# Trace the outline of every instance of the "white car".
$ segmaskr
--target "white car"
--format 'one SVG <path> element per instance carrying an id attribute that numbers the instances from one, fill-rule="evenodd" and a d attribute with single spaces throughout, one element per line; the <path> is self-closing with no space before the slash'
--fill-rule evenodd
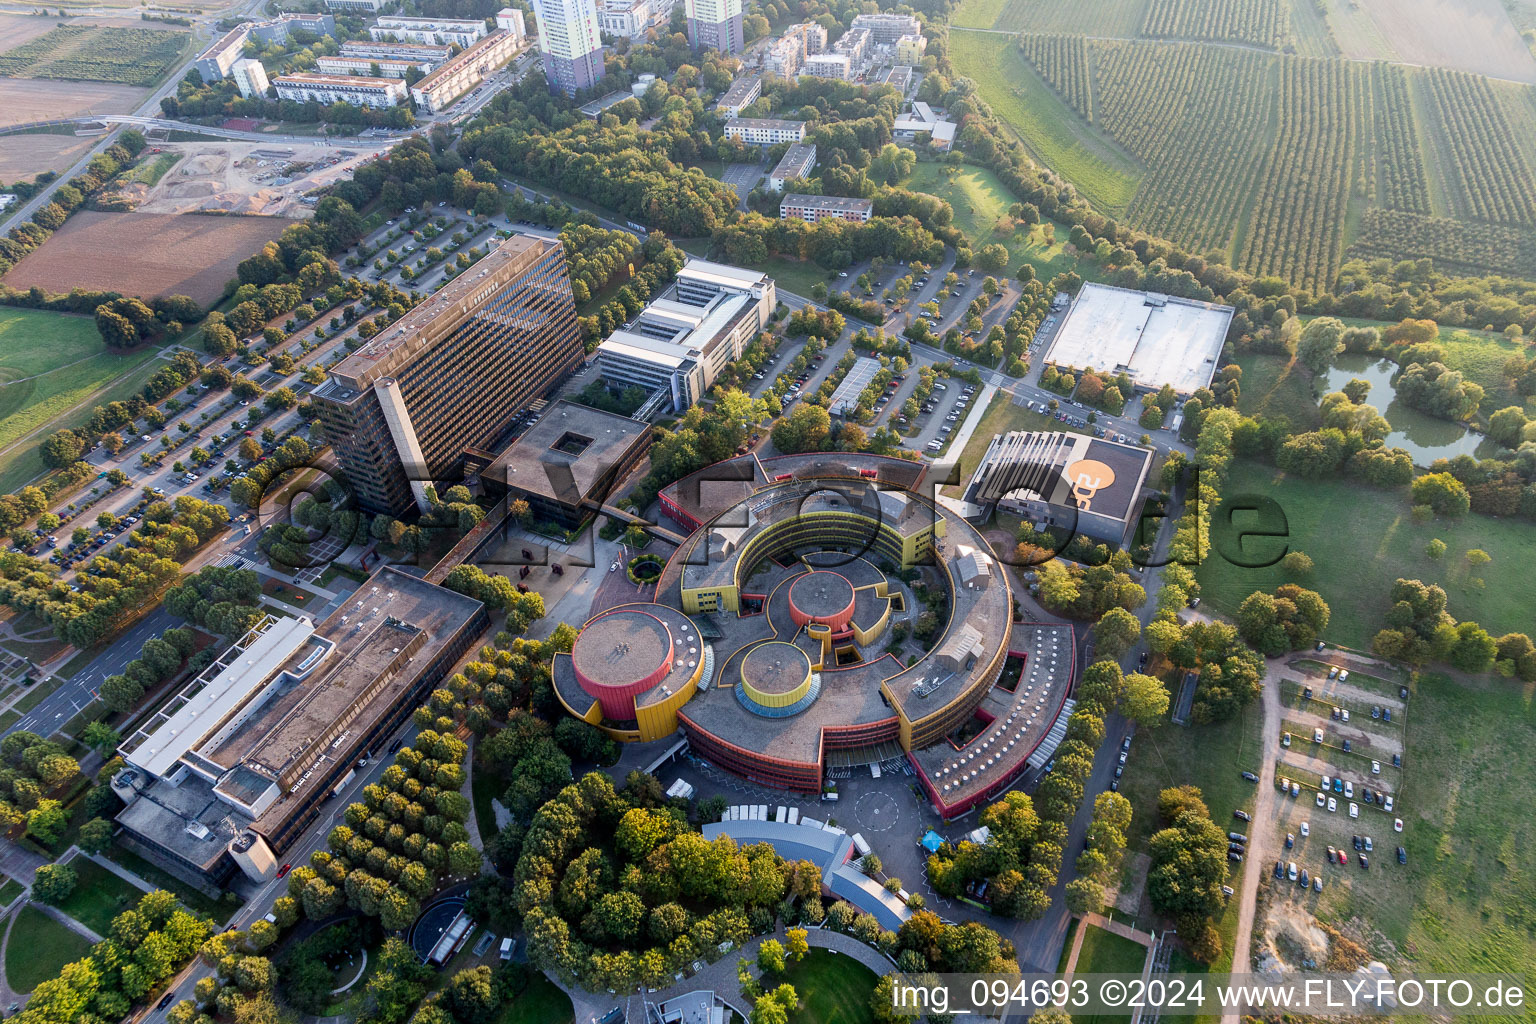
<path id="1" fill-rule="evenodd" d="M 1387 812 L 1391 812 L 1393 809 L 1393 798 L 1390 794 L 1384 797 L 1384 808 Z"/>
<path id="2" fill-rule="evenodd" d="M 1344 723 L 1348 723 L 1350 720 L 1350 714 L 1349 709 L 1345 708 L 1341 710 L 1341 719 Z"/>
<path id="3" fill-rule="evenodd" d="M 1300 823 L 1300 834 L 1303 838 L 1309 836 L 1310 832 L 1309 821 L 1304 821 Z"/>
<path id="4" fill-rule="evenodd" d="M 1352 801 L 1349 804 L 1349 817 L 1355 819 L 1359 817 L 1358 805 Z"/>
<path id="5" fill-rule="evenodd" d="M 1379 775 L 1381 771 L 1380 761 L 1372 760 L 1371 765 L 1371 772 L 1375 775 Z"/>
<path id="6" fill-rule="evenodd" d="M 1344 794 L 1347 799 L 1353 799 L 1354 793 L 1354 787 L 1352 782 L 1346 780 L 1344 784 Z"/>
<path id="7" fill-rule="evenodd" d="M 1297 865 L 1293 860 L 1288 865 L 1287 875 L 1291 881 L 1295 881 L 1297 878 L 1299 873 Z"/>
<path id="8" fill-rule="evenodd" d="M 1326 800 L 1326 795 L 1320 791 L 1316 795 L 1316 807 L 1324 807 Z"/>
<path id="9" fill-rule="evenodd" d="M 1326 792 L 1332 788 L 1332 778 L 1327 775 L 1323 775 L 1321 781 L 1321 789 Z"/>
<path id="10" fill-rule="evenodd" d="M 1399 833 L 1403 831 L 1403 823 L 1401 818 L 1394 818 L 1394 830 Z"/>
<path id="11" fill-rule="evenodd" d="M 1329 812 L 1336 812 L 1337 808 L 1337 799 L 1331 796 L 1327 798 L 1327 808 Z"/>
<path id="12" fill-rule="evenodd" d="M 618 567 L 618 562 L 616 561 L 611 564 L 610 568 L 610 572 L 616 571 Z"/>

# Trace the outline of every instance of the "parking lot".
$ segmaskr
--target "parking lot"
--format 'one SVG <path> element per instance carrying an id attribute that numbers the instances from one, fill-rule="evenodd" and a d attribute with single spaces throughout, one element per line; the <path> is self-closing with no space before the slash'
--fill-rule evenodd
<path id="1" fill-rule="evenodd" d="M 722 183 L 734 187 L 738 196 L 740 209 L 746 209 L 746 198 L 765 173 L 765 166 L 757 163 L 736 163 L 727 166 L 721 176 Z"/>
<path id="2" fill-rule="evenodd" d="M 1275 766 L 1275 785 L 1283 793 L 1275 826 L 1280 833 L 1279 865 L 1259 865 L 1274 878 L 1293 883 L 1288 898 L 1311 899 L 1330 885 L 1347 884 L 1353 872 L 1398 870 L 1407 857 L 1401 839 L 1403 809 L 1399 801 L 1406 761 L 1405 729 L 1408 710 L 1405 692 L 1395 683 L 1345 668 L 1325 650 L 1312 658 L 1297 658 L 1286 666 L 1279 691 L 1283 717 L 1280 754 Z M 1303 897 L 1303 872 L 1311 883 Z"/>

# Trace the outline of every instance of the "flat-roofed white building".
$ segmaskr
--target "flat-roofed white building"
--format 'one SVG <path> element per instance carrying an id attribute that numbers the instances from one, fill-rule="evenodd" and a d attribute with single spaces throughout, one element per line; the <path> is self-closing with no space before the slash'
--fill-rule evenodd
<path id="1" fill-rule="evenodd" d="M 805 122 L 770 118 L 732 118 L 725 126 L 725 137 L 740 140 L 748 145 L 769 146 L 785 142 L 802 142 L 805 135 Z"/>
<path id="2" fill-rule="evenodd" d="M 907 65 L 914 65 L 920 62 L 926 51 L 928 41 L 925 36 L 918 34 L 904 35 L 896 41 L 895 46 L 896 59 Z"/>
<path id="3" fill-rule="evenodd" d="M 403 79 L 412 68 L 425 72 L 430 70 L 432 65 L 421 61 L 382 57 L 339 56 L 321 56 L 316 59 L 316 70 L 323 74 L 374 77 L 374 68 L 378 70 L 378 77 Z"/>
<path id="4" fill-rule="evenodd" d="M 280 76 L 274 81 L 279 98 L 302 102 L 318 102 L 324 104 L 343 102 L 378 108 L 394 106 L 406 98 L 406 86 L 403 80 L 307 73 L 295 73 Z"/>
<path id="5" fill-rule="evenodd" d="M 796 217 L 812 223 L 822 220 L 835 219 L 859 222 L 866 222 L 871 218 L 873 203 L 871 199 L 864 198 L 795 194 L 789 194 L 781 201 L 780 212 L 781 219 Z"/>
<path id="6" fill-rule="evenodd" d="M 814 143 L 793 143 L 786 151 L 783 157 L 769 175 L 769 188 L 776 192 L 782 192 L 790 180 L 809 178 L 816 162 L 817 150 Z"/>
<path id="7" fill-rule="evenodd" d="M 371 59 L 386 58 L 413 61 L 428 66 L 435 66 L 444 62 L 452 56 L 452 47 L 445 45 L 384 41 L 357 40 L 343 43 L 338 54 L 343 57 L 359 57 Z"/>
<path id="8" fill-rule="evenodd" d="M 453 20 L 430 18 L 390 16 L 379 18 L 369 30 L 370 37 L 375 40 L 391 40 L 467 47 L 488 34 L 485 24 L 482 20 Z"/>
<path id="9" fill-rule="evenodd" d="M 851 74 L 851 62 L 847 53 L 823 53 L 807 57 L 801 69 L 802 75 L 821 78 L 847 80 Z"/>
<path id="10" fill-rule="evenodd" d="M 870 33 L 874 44 L 882 46 L 894 45 L 903 35 L 920 35 L 922 30 L 922 24 L 915 16 L 885 13 L 886 14 L 859 14 L 851 21 L 850 30 L 865 30 Z"/>
<path id="11" fill-rule="evenodd" d="M 651 0 L 603 0 L 598 7 L 599 26 L 602 32 L 610 36 L 642 40 L 652 24 L 653 14 Z"/>
<path id="12" fill-rule="evenodd" d="M 379 11 L 389 0 L 325 0 L 326 7 L 331 10 L 337 10 L 369 13 Z"/>
<path id="13" fill-rule="evenodd" d="M 204 83 L 213 83 L 229 75 L 235 62 L 242 59 L 244 54 L 243 47 L 249 35 L 251 24 L 247 23 L 226 32 L 206 48 L 194 61 L 194 66 Z"/>
<path id="14" fill-rule="evenodd" d="M 518 42 L 509 31 L 497 30 L 443 64 L 412 86 L 410 91 L 417 104 L 432 113 L 440 112 L 483 80 L 488 75 L 508 63 L 517 54 Z"/>
<path id="15" fill-rule="evenodd" d="M 729 118 L 738 118 L 742 110 L 761 97 L 762 89 L 762 78 L 754 74 L 736 78 L 716 102 L 716 112 Z"/>
<path id="16" fill-rule="evenodd" d="M 231 68 L 231 76 L 236 83 L 242 97 L 249 98 L 265 98 L 270 84 L 264 68 L 260 61 L 252 58 L 245 58 L 236 62 Z"/>
<path id="17" fill-rule="evenodd" d="M 738 358 L 765 325 L 777 302 L 774 281 L 761 273 L 691 258 L 679 273 L 674 285 L 649 305 L 631 324 L 615 332 L 596 349 L 603 379 L 614 388 L 637 386 L 650 393 L 662 392 L 674 412 L 682 412 L 700 399 L 730 362 Z"/>
<path id="18" fill-rule="evenodd" d="M 497 28 L 510 33 L 521 44 L 527 37 L 524 13 L 520 10 L 509 7 L 499 10 L 496 16 L 496 24 Z"/>
<path id="19" fill-rule="evenodd" d="M 1137 389 L 1156 390 L 1166 383 L 1185 396 L 1211 383 L 1234 311 L 1234 307 L 1092 283 L 1083 285 L 1057 331 L 1045 358 L 1048 364 L 1110 376 L 1125 372 Z"/>

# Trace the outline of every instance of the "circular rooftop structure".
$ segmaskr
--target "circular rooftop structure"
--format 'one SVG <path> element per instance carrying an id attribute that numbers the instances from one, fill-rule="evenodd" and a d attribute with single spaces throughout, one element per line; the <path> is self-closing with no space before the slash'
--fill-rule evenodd
<path id="1" fill-rule="evenodd" d="M 748 710 L 765 717 L 786 717 L 798 713 L 813 703 L 819 691 L 819 683 L 813 672 L 809 655 L 796 645 L 781 641 L 769 641 L 754 646 L 743 656 L 740 666 L 739 702 Z"/>
<path id="2" fill-rule="evenodd" d="M 632 608 L 620 608 L 599 616 L 588 623 L 578 636 L 571 651 L 572 662 L 579 686 L 601 703 L 605 717 L 617 720 L 634 718 L 635 699 L 663 680 L 673 667 L 674 645 L 672 633 L 658 615 Z"/>
<path id="3" fill-rule="evenodd" d="M 790 615 L 795 624 L 803 627 L 812 623 L 826 625 L 836 629 L 844 628 L 852 620 L 855 604 L 853 584 L 841 574 L 826 570 L 814 570 L 792 581 L 789 593 Z"/>

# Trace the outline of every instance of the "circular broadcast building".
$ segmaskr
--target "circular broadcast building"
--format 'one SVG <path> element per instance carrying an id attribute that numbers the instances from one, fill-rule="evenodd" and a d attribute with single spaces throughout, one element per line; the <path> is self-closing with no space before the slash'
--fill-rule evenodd
<path id="1" fill-rule="evenodd" d="M 620 741 L 673 741 L 680 731 L 694 753 L 755 783 L 804 792 L 820 792 L 829 770 L 839 766 L 886 763 L 903 754 L 941 813 L 953 817 L 1016 782 L 1063 706 L 1072 671 L 1070 627 L 1021 626 L 1018 635 L 1051 645 L 1044 662 L 1015 637 L 1008 577 L 979 531 L 956 513 L 921 494 L 923 465 L 873 456 L 818 452 L 803 456 L 730 460 L 670 486 L 659 498 L 663 512 L 687 532 L 658 580 L 654 602 L 617 606 L 590 619 L 569 654 L 556 654 L 551 669 L 556 694 L 567 709 Z M 916 617 L 937 606 L 940 628 L 919 646 L 910 639 Z M 1009 655 L 1032 659 L 1022 685 L 999 683 Z"/>
<path id="2" fill-rule="evenodd" d="M 790 585 L 788 596 L 790 617 L 795 624 L 802 627 L 814 624 L 830 627 L 834 632 L 844 630 L 853 619 L 856 601 L 854 586 L 844 575 L 828 570 L 814 570 L 797 577 Z"/>
<path id="3" fill-rule="evenodd" d="M 569 666 L 581 691 L 593 698 L 602 721 L 643 721 L 656 715 L 670 718 L 668 711 L 686 700 L 712 656 L 687 617 L 679 611 L 657 604 L 619 606 L 589 620 L 573 644 Z"/>

